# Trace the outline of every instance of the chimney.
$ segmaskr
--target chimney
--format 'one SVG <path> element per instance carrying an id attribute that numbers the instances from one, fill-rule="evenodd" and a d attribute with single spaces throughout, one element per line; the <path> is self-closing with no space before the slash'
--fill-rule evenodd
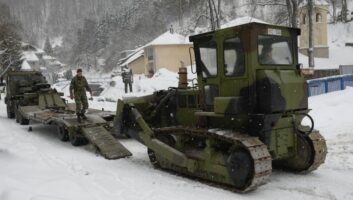
<path id="1" fill-rule="evenodd" d="M 180 61 L 181 65 L 180 69 L 179 67 L 179 73 L 178 71 L 179 77 L 179 86 L 177 86 L 181 89 L 187 89 L 188 85 L 187 74 L 187 68 L 185 66 L 183 61 Z"/>

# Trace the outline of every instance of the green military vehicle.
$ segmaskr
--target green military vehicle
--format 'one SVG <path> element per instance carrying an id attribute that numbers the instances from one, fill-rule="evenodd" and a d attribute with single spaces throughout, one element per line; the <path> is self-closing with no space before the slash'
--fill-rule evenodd
<path id="1" fill-rule="evenodd" d="M 114 118 L 114 113 L 93 109 L 89 109 L 87 113 L 87 119 L 80 123 L 77 120 L 75 109 L 75 104 L 69 104 L 62 98 L 63 94 L 58 92 L 47 83 L 44 76 L 40 72 L 32 71 L 11 71 L 7 73 L 7 86 L 5 103 L 7 104 L 7 110 L 8 118 L 14 118 L 22 125 L 28 125 L 30 121 L 50 125 L 57 126 L 57 135 L 61 141 L 70 141 L 75 146 L 86 145 L 89 141 L 106 159 L 116 159 L 132 155 L 127 149 L 126 149 L 111 135 L 110 131 L 112 127 L 112 121 Z"/>
<path id="2" fill-rule="evenodd" d="M 43 88 L 50 88 L 50 86 L 47 82 L 44 76 L 39 72 L 35 71 L 7 71 L 6 81 L 7 85 L 6 86 L 6 93 L 5 102 L 7 106 L 7 118 L 15 118 L 16 116 L 16 121 L 24 125 L 30 124 L 27 119 L 22 118 L 18 112 L 17 113 L 19 104 L 23 106 L 26 105 L 35 105 L 39 102 L 35 100 L 37 99 L 26 100 L 23 98 L 25 93 L 32 93 L 38 91 Z"/>
<path id="3" fill-rule="evenodd" d="M 298 48 L 297 38 L 300 33 L 300 29 L 257 23 L 250 23 L 189 37 L 193 43 L 196 62 L 197 87 L 187 87 L 171 88 L 166 91 L 159 91 L 150 96 L 119 100 L 117 107 L 117 114 L 115 120 L 115 130 L 120 134 L 125 134 L 135 137 L 148 147 L 148 154 L 151 162 L 155 167 L 169 170 L 229 187 L 236 191 L 243 192 L 252 190 L 267 182 L 274 166 L 289 171 L 305 173 L 315 170 L 325 161 L 327 150 L 325 140 L 314 127 L 313 119 L 309 116 L 307 86 L 298 63 Z M 304 118 L 312 123 L 308 125 L 301 125 Z"/>

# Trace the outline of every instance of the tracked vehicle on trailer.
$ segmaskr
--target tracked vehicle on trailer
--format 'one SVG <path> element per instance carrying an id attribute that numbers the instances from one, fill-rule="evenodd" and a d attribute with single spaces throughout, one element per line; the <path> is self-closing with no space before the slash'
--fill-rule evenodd
<path id="1" fill-rule="evenodd" d="M 78 123 L 75 111 L 75 104 L 69 104 L 62 98 L 63 94 L 58 92 L 50 86 L 40 72 L 32 71 L 9 71 L 7 74 L 7 85 L 5 102 L 7 105 L 7 112 L 8 118 L 16 118 L 16 121 L 22 125 L 28 125 L 30 121 L 50 125 L 57 126 L 57 135 L 61 141 L 70 141 L 75 146 L 85 145 L 89 142 L 107 159 L 115 159 L 129 156 L 132 154 L 111 135 L 110 131 L 112 127 L 112 121 L 114 117 L 114 113 L 93 109 L 89 109 L 87 115 L 88 119 L 83 121 L 82 123 Z"/>
<path id="2" fill-rule="evenodd" d="M 313 119 L 309 115 L 307 85 L 305 80 L 301 73 L 298 61 L 297 37 L 301 34 L 299 29 L 256 23 L 241 25 L 189 37 L 193 44 L 196 63 L 197 87 L 186 87 L 185 76 L 180 77 L 181 83 L 178 88 L 171 88 L 165 91 L 158 91 L 149 96 L 119 100 L 117 107 L 117 114 L 115 120 L 115 131 L 119 134 L 126 134 L 136 138 L 148 147 L 148 155 L 152 164 L 156 167 L 203 179 L 218 184 L 228 186 L 239 192 L 250 191 L 267 182 L 274 166 L 290 171 L 306 173 L 315 170 L 325 161 L 327 149 L 325 141 L 319 131 L 314 129 Z M 311 123 L 307 125 L 302 125 L 303 118 L 308 118 Z"/>

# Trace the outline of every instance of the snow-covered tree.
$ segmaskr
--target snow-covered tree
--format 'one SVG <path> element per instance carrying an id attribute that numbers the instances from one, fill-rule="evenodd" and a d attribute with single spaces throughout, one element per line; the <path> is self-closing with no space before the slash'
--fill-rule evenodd
<path id="1" fill-rule="evenodd" d="M 49 37 L 47 36 L 45 41 L 44 48 L 45 53 L 49 55 L 53 55 L 53 51 L 52 46 L 50 42 Z"/>
<path id="2" fill-rule="evenodd" d="M 22 62 L 22 58 L 21 60 L 22 55 L 20 39 L 18 32 L 21 27 L 19 23 L 10 16 L 9 7 L 5 4 L 0 3 L 0 53 L 1 51 L 0 58 L 0 64 L 1 70 L 0 68 L 1 76 L 7 70 L 11 67 L 16 69 L 20 69 Z"/>

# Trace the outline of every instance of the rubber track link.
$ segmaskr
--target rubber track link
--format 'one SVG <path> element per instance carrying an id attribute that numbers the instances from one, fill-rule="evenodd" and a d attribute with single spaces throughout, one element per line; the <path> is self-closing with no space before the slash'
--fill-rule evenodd
<path id="1" fill-rule="evenodd" d="M 272 171 L 272 159 L 266 145 L 260 141 L 257 137 L 252 137 L 247 135 L 234 132 L 229 130 L 215 129 L 207 130 L 209 129 L 196 129 L 192 127 L 187 127 L 178 126 L 174 127 L 169 127 L 159 128 L 153 129 L 155 134 L 172 134 L 177 135 L 184 134 L 193 136 L 198 137 L 205 137 L 212 138 L 220 140 L 234 144 L 240 144 L 248 150 L 253 160 L 254 166 L 254 173 L 251 180 L 247 181 L 249 184 L 244 188 L 240 190 L 238 189 L 229 187 L 229 184 L 226 188 L 236 192 L 247 192 L 255 189 L 259 186 L 267 183 Z"/>

